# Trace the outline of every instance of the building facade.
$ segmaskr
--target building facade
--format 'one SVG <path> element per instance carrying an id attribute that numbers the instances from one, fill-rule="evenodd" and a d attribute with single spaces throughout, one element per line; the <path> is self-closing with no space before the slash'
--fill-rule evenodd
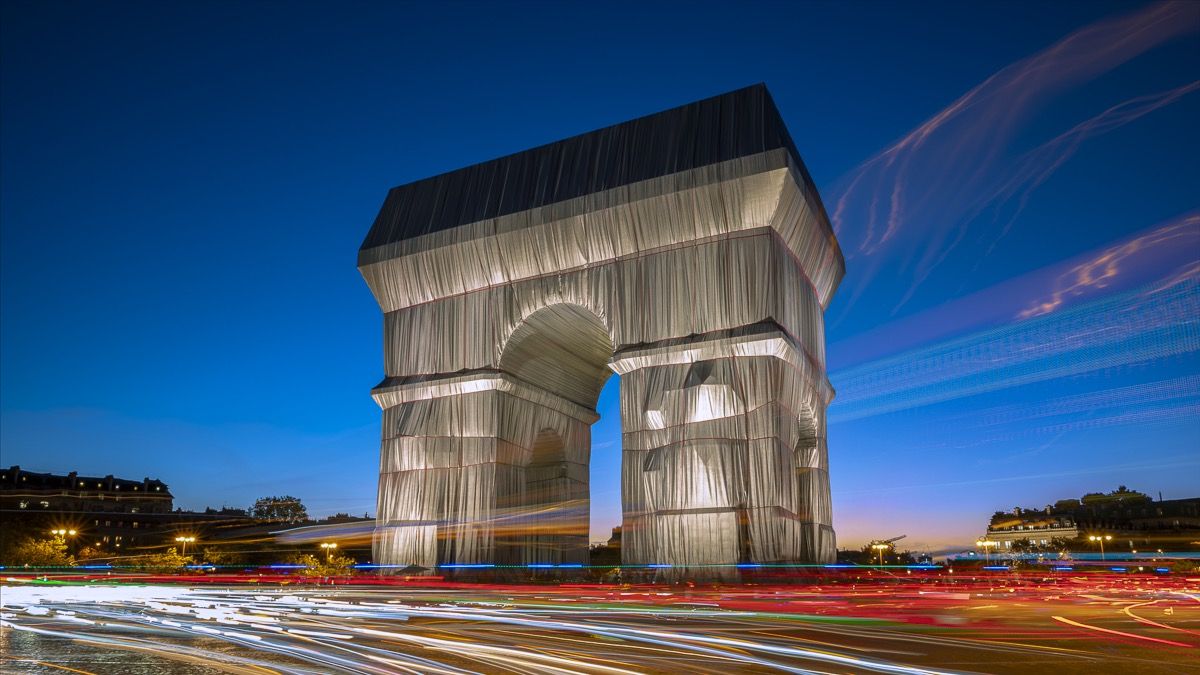
<path id="1" fill-rule="evenodd" d="M 76 531 L 78 540 L 74 545 L 118 549 L 146 544 L 149 537 L 172 513 L 173 497 L 167 485 L 160 480 L 145 478 L 140 481 L 104 476 L 82 476 L 75 472 L 64 474 L 40 473 L 23 470 L 19 465 L 0 470 L 0 511 L 8 527 L 27 527 L 40 530 L 67 529 Z"/>
<path id="2" fill-rule="evenodd" d="M 1027 542 L 1035 546 L 1047 546 L 1056 542 L 1069 542 L 1078 547 L 1085 547 L 1089 536 L 1106 536 L 1113 550 L 1161 550 L 1181 551 L 1200 550 L 1200 498 L 1156 500 L 1145 494 L 1122 487 L 1109 493 L 1091 493 L 1079 499 L 1064 499 L 1040 509 L 1015 508 L 1010 512 L 998 512 L 992 516 L 985 539 L 997 542 L 1005 549 L 1019 548 L 1018 542 Z"/>

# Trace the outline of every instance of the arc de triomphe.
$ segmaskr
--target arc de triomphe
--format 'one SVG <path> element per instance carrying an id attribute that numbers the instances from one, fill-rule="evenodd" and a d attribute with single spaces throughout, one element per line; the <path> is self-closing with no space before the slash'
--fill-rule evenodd
<path id="1" fill-rule="evenodd" d="M 385 378 L 371 393 L 384 411 L 374 561 L 397 566 L 576 565 L 587 562 L 590 430 L 600 389 L 613 372 L 621 376 L 623 563 L 674 566 L 833 561 L 834 555 L 824 411 L 833 395 L 825 373 L 823 312 L 845 272 L 843 258 L 816 190 L 764 85 L 757 85 L 392 189 L 359 252 L 359 268 L 384 313 Z"/>

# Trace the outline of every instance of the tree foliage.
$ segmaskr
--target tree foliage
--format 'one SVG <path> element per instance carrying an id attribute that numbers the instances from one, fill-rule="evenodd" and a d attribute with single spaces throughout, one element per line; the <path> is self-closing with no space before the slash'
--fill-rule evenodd
<path id="1" fill-rule="evenodd" d="M 51 538 L 49 539 L 27 539 L 16 547 L 12 554 L 12 563 L 17 565 L 40 566 L 70 566 L 75 564 L 75 560 L 68 552 L 67 544 L 61 538 Z"/>
<path id="2" fill-rule="evenodd" d="M 225 548 L 205 547 L 200 556 L 203 562 L 214 565 L 221 566 L 230 566 L 246 564 L 245 557 L 241 551 Z"/>
<path id="3" fill-rule="evenodd" d="M 76 557 L 78 560 L 83 561 L 109 557 L 109 554 L 100 548 L 95 546 L 85 546 L 77 551 Z"/>
<path id="4" fill-rule="evenodd" d="M 187 565 L 193 564 L 193 557 L 180 555 L 176 548 L 172 547 L 163 553 L 151 554 L 123 559 L 122 564 L 148 570 L 164 572 L 177 571 L 181 570 Z"/>
<path id="5" fill-rule="evenodd" d="M 293 558 L 294 564 L 304 565 L 305 569 L 298 571 L 302 575 L 308 577 L 320 577 L 345 576 L 353 573 L 354 559 L 350 557 L 337 555 L 327 556 L 317 556 L 310 554 L 300 554 Z"/>
<path id="6" fill-rule="evenodd" d="M 299 523 L 308 520 L 308 514 L 300 499 L 289 495 L 259 498 L 250 509 L 250 515 L 255 518 L 286 523 Z"/>

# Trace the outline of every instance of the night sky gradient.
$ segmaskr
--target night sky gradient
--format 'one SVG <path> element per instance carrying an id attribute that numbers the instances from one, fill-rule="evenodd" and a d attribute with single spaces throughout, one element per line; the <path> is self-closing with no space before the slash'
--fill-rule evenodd
<path id="1" fill-rule="evenodd" d="M 355 267 L 356 252 L 389 187 L 758 82 L 767 83 L 829 208 L 847 259 L 847 276 L 827 315 L 829 374 L 838 395 L 830 409 L 829 439 L 835 527 L 843 547 L 906 533 L 911 549 L 944 550 L 972 542 L 994 510 L 1046 504 L 1122 484 L 1170 499 L 1200 495 L 1200 21 L 1200 4 L 1093 3 L 627 3 L 430 3 L 4 3 L 0 20 L 0 447 L 3 462 L 32 470 L 162 478 L 185 508 L 245 506 L 266 493 L 299 495 L 316 515 L 374 512 L 380 412 L 367 393 L 382 378 L 381 315 Z M 593 539 L 620 520 L 617 379 L 601 395 L 592 459 Z"/>

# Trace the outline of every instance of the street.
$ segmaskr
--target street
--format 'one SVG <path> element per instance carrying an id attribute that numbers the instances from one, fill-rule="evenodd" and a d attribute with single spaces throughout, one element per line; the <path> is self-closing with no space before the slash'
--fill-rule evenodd
<path id="1" fill-rule="evenodd" d="M 984 672 L 989 673 L 1200 673 L 1200 598 L 1195 580 L 1105 575 L 1039 583 L 1021 578 L 858 580 L 817 585 L 690 588 L 683 586 L 467 586 L 459 584 L 266 587 L 8 580 L 3 587 L 3 630 L 0 639 L 7 670 L 36 673 L 267 673 L 731 673 L 735 672 L 898 673 Z"/>

